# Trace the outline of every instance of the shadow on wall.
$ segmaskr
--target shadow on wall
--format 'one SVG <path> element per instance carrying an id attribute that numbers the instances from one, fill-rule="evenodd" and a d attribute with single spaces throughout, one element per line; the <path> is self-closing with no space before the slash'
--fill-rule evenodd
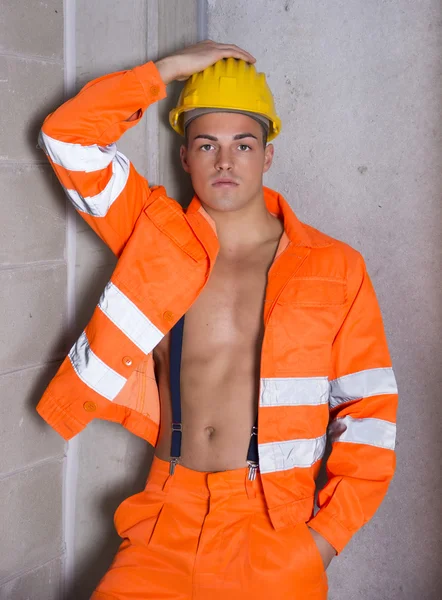
<path id="1" fill-rule="evenodd" d="M 48 98 L 43 98 L 41 102 L 30 120 L 26 133 L 27 142 L 29 147 L 33 149 L 33 152 L 37 161 L 46 161 L 46 156 L 41 148 L 38 147 L 38 137 L 43 123 L 46 118 L 60 106 L 62 105 L 65 100 L 63 86 L 62 86 L 57 90 Z M 45 163 L 49 166 L 49 161 Z"/>
<path id="2" fill-rule="evenodd" d="M 66 594 L 66 600 L 88 600 L 101 579 L 108 570 L 122 540 L 115 531 L 113 523 L 113 516 L 119 505 L 127 498 L 143 490 L 153 457 L 153 448 L 146 444 L 141 459 L 137 461 L 137 469 L 132 471 L 125 479 L 124 485 L 116 485 L 111 489 L 95 497 L 95 502 L 98 506 L 95 512 L 100 514 L 105 525 L 99 532 L 99 539 L 85 548 L 77 549 L 75 560 L 75 572 L 74 581 Z"/>
<path id="3" fill-rule="evenodd" d="M 176 106 L 183 84 L 182 82 L 172 82 L 168 87 L 168 94 L 166 98 L 162 100 L 159 106 L 159 116 L 161 132 L 160 139 L 160 144 L 161 150 L 166 149 L 166 152 L 160 150 L 160 158 L 167 164 L 160 164 L 160 173 L 163 173 L 162 179 L 159 183 L 165 185 L 167 193 L 181 204 L 185 209 L 189 205 L 194 193 L 190 177 L 183 169 L 181 164 L 179 152 L 180 147 L 184 139 L 175 132 L 171 127 L 169 123 L 169 112 Z"/>
<path id="4" fill-rule="evenodd" d="M 36 426 L 36 431 L 42 435 L 47 431 L 48 426 L 36 411 L 36 406 L 47 386 L 56 373 L 67 353 L 70 345 L 70 341 L 65 327 L 62 327 L 49 348 L 45 347 L 43 354 L 49 358 L 46 364 L 38 365 L 40 373 L 35 379 L 27 401 L 28 419 Z M 62 89 L 52 94 L 42 105 L 29 121 L 26 133 L 28 145 L 33 151 L 36 161 L 46 161 L 45 153 L 37 145 L 39 132 L 45 118 L 59 106 L 63 103 L 64 98 Z M 42 304 L 40 314 L 36 313 L 28 316 L 32 318 L 27 321 L 26 337 L 32 338 L 36 335 L 40 335 L 41 320 L 45 321 L 42 313 L 48 308 Z M 64 202 L 65 196 L 60 185 L 57 201 Z M 61 307 L 60 312 L 64 314 L 65 308 Z M 55 177 L 52 171 L 49 176 Z M 23 339 L 23 344 L 26 344 L 26 339 Z M 28 431 L 24 427 L 23 432 Z"/>

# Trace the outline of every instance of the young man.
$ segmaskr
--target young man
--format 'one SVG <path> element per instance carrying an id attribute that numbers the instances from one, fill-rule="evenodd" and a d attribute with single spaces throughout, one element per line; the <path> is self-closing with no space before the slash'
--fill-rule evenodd
<path id="1" fill-rule="evenodd" d="M 124 540 L 114 561 L 93 595 L 93 599 L 228 598 L 323 599 L 327 597 L 326 567 L 378 508 L 393 475 L 397 390 L 376 297 L 359 252 L 300 222 L 281 195 L 262 186 L 263 173 L 271 167 L 274 149 L 267 141 L 275 138 L 281 128 L 264 75 L 256 73 L 253 56 L 235 46 L 205 41 L 161 60 L 95 79 L 45 120 L 39 140 L 70 199 L 91 226 L 120 258 L 90 322 L 39 402 L 39 413 L 68 440 L 94 418 L 116 420 L 157 447 L 145 490 L 123 502 L 115 515 L 116 528 Z M 159 186 L 150 187 L 114 145 L 124 131 L 138 123 L 149 104 L 165 97 L 169 81 L 188 80 L 170 120 L 175 130 L 186 136 L 180 152 L 183 169 L 191 175 L 195 196 L 186 212 Z M 324 451 L 328 426 L 333 448 L 327 463 L 328 482 L 318 495 L 318 512 L 314 515 L 315 481 Z"/>

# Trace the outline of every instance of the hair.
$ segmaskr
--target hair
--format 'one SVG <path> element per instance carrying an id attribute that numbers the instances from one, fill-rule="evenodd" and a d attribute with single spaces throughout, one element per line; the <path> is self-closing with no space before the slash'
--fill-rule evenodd
<path id="1" fill-rule="evenodd" d="M 261 127 L 262 131 L 262 139 L 264 148 L 266 148 L 267 144 L 268 136 L 268 131 L 266 127 L 261 123 L 259 123 Z M 184 142 L 183 142 L 187 149 L 189 147 L 188 130 L 188 125 L 185 129 Z"/>

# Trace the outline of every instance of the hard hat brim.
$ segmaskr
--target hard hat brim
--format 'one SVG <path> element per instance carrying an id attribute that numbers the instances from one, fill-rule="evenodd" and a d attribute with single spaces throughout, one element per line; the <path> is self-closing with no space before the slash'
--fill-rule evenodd
<path id="1" fill-rule="evenodd" d="M 171 110 L 169 114 L 169 122 L 171 126 L 177 133 L 183 137 L 185 136 L 183 117 L 184 113 L 200 108 L 203 109 L 208 108 L 213 109 L 214 112 L 237 112 L 252 113 L 263 116 L 268 120 L 269 124 L 268 141 L 272 141 L 281 131 L 281 121 L 279 118 L 271 119 L 266 115 L 253 111 L 248 108 L 243 110 L 239 107 L 230 109 L 219 105 L 218 106 L 214 105 L 209 106 L 203 105 L 200 106 L 196 105 L 191 107 L 178 107 Z"/>

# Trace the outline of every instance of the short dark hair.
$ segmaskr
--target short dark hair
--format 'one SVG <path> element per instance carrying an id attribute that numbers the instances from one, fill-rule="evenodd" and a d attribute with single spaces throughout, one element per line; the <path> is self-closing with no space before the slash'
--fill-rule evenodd
<path id="1" fill-rule="evenodd" d="M 262 131 L 262 137 L 264 149 L 266 147 L 268 138 L 268 131 L 266 127 L 261 123 L 259 123 L 261 127 Z M 185 129 L 184 141 L 184 145 L 188 148 L 189 144 L 188 134 L 188 125 Z"/>

